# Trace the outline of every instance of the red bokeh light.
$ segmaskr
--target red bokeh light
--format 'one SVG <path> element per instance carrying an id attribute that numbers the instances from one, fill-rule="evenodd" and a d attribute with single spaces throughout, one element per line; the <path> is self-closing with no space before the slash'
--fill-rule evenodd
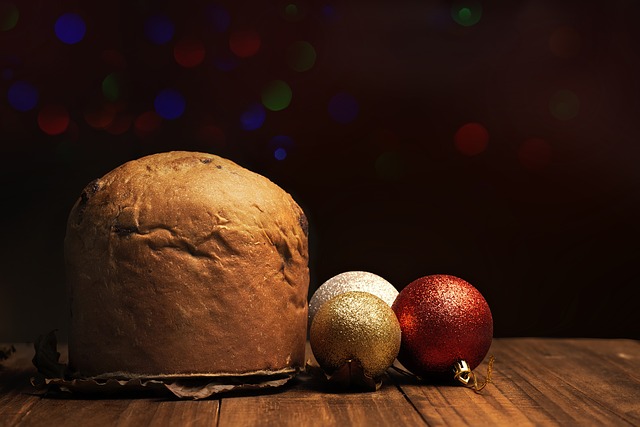
<path id="1" fill-rule="evenodd" d="M 86 122 L 92 127 L 96 129 L 105 129 L 111 124 L 115 117 L 116 113 L 116 109 L 113 105 L 105 104 L 100 106 L 94 105 L 92 106 L 84 112 L 84 117 Z"/>
<path id="2" fill-rule="evenodd" d="M 237 57 L 246 58 L 254 55 L 259 51 L 261 44 L 260 36 L 253 30 L 238 30 L 230 33 L 229 44 L 230 49 Z"/>
<path id="3" fill-rule="evenodd" d="M 566 26 L 562 26 L 555 30 L 551 35 L 549 39 L 549 47 L 552 53 L 557 56 L 563 58 L 570 58 L 575 56 L 580 52 L 581 42 L 581 38 L 579 33 L 574 28 Z"/>
<path id="4" fill-rule="evenodd" d="M 69 114 L 65 107 L 58 105 L 46 105 L 39 111 L 37 120 L 39 128 L 45 133 L 49 135 L 58 135 L 63 133 L 67 130 L 69 123 Z"/>
<path id="5" fill-rule="evenodd" d="M 106 131 L 113 135 L 119 135 L 123 134 L 129 130 L 131 126 L 133 121 L 133 117 L 129 114 L 118 114 L 113 120 L 106 128 Z"/>
<path id="6" fill-rule="evenodd" d="M 225 144 L 225 135 L 223 131 L 218 126 L 212 125 L 204 125 L 197 130 L 195 136 L 196 140 L 203 146 L 212 147 L 223 147 Z"/>
<path id="7" fill-rule="evenodd" d="M 136 134 L 140 137 L 145 137 L 158 130 L 162 122 L 162 118 L 154 111 L 148 111 L 143 113 L 137 117 L 134 123 L 134 127 Z"/>
<path id="8" fill-rule="evenodd" d="M 454 143 L 457 150 L 464 155 L 471 156 L 477 155 L 485 151 L 488 145 L 489 137 L 488 132 L 484 126 L 478 123 L 467 123 L 459 128 L 454 135 Z"/>
<path id="9" fill-rule="evenodd" d="M 193 37 L 187 37 L 177 42 L 174 47 L 174 57 L 177 63 L 182 66 L 188 68 L 195 67 L 201 64 L 205 57 L 205 47 L 201 40 Z"/>

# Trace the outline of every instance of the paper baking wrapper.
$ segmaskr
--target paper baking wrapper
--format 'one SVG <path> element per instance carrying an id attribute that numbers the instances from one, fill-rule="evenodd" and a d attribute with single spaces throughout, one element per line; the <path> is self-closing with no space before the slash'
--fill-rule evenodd
<path id="1" fill-rule="evenodd" d="M 170 393 L 181 399 L 205 399 L 224 393 L 235 391 L 265 389 L 283 386 L 298 374 L 295 370 L 271 373 L 259 372 L 255 374 L 234 376 L 198 375 L 181 376 L 171 375 L 149 378 L 123 373 L 116 373 L 98 377 L 80 377 L 69 372 L 67 365 L 59 362 L 60 354 L 57 350 L 57 341 L 54 332 L 38 337 L 35 343 L 35 355 L 32 362 L 38 370 L 38 375 L 32 378 L 31 382 L 34 387 L 49 391 L 58 390 L 64 392 L 84 394 L 125 394 L 130 395 L 152 393 Z"/>
<path id="2" fill-rule="evenodd" d="M 155 392 L 160 393 L 168 391 L 178 398 L 195 400 L 204 399 L 223 393 L 242 390 L 252 390 L 279 387 L 287 383 L 295 375 L 291 374 L 283 378 L 273 379 L 272 378 L 254 382 L 244 382 L 242 377 L 236 379 L 228 378 L 216 381 L 206 377 L 181 379 L 177 380 L 149 379 L 80 379 L 46 378 L 40 379 L 36 377 L 32 379 L 32 384 L 37 388 L 49 390 L 54 387 L 60 391 L 84 394 L 97 394 L 138 393 Z"/>

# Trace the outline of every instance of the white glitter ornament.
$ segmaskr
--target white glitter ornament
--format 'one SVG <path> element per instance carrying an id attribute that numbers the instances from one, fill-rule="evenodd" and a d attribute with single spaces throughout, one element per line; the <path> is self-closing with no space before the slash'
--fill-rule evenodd
<path id="1" fill-rule="evenodd" d="M 349 271 L 337 275 L 327 280 L 316 290 L 311 299 L 309 305 L 309 325 L 311 325 L 316 314 L 322 305 L 332 298 L 343 293 L 353 291 L 358 291 L 367 292 L 376 296 L 383 300 L 390 308 L 398 295 L 398 290 L 391 283 L 379 276 L 370 272 L 360 271 Z"/>

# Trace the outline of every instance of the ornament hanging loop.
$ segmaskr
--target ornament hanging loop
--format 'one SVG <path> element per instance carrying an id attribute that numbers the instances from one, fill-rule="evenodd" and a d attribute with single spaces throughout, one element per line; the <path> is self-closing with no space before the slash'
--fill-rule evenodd
<path id="1" fill-rule="evenodd" d="M 459 360 L 454 366 L 454 379 L 460 381 L 463 385 L 468 386 L 470 381 L 473 376 L 473 374 L 468 364 L 465 360 Z"/>
<path id="2" fill-rule="evenodd" d="M 473 389 L 477 393 L 484 389 L 488 383 L 492 382 L 491 378 L 493 370 L 494 356 L 490 356 L 488 363 L 486 378 L 480 385 L 479 383 L 476 374 L 471 370 L 467 362 L 463 360 L 458 361 L 454 366 L 454 378 L 460 382 L 465 386 Z"/>

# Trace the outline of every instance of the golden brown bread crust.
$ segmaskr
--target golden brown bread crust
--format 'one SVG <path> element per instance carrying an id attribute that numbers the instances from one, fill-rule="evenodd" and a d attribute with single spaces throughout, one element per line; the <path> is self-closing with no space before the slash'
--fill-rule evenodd
<path id="1" fill-rule="evenodd" d="M 122 165 L 87 186 L 70 213 L 65 241 L 65 253 L 71 309 L 69 350 L 70 366 L 87 377 L 123 372 L 130 376 L 215 375 L 241 375 L 294 371 L 303 366 L 306 335 L 307 297 L 309 279 L 307 225 L 304 213 L 287 193 L 267 179 L 227 160 L 210 154 L 186 152 L 170 152 L 148 156 Z"/>

